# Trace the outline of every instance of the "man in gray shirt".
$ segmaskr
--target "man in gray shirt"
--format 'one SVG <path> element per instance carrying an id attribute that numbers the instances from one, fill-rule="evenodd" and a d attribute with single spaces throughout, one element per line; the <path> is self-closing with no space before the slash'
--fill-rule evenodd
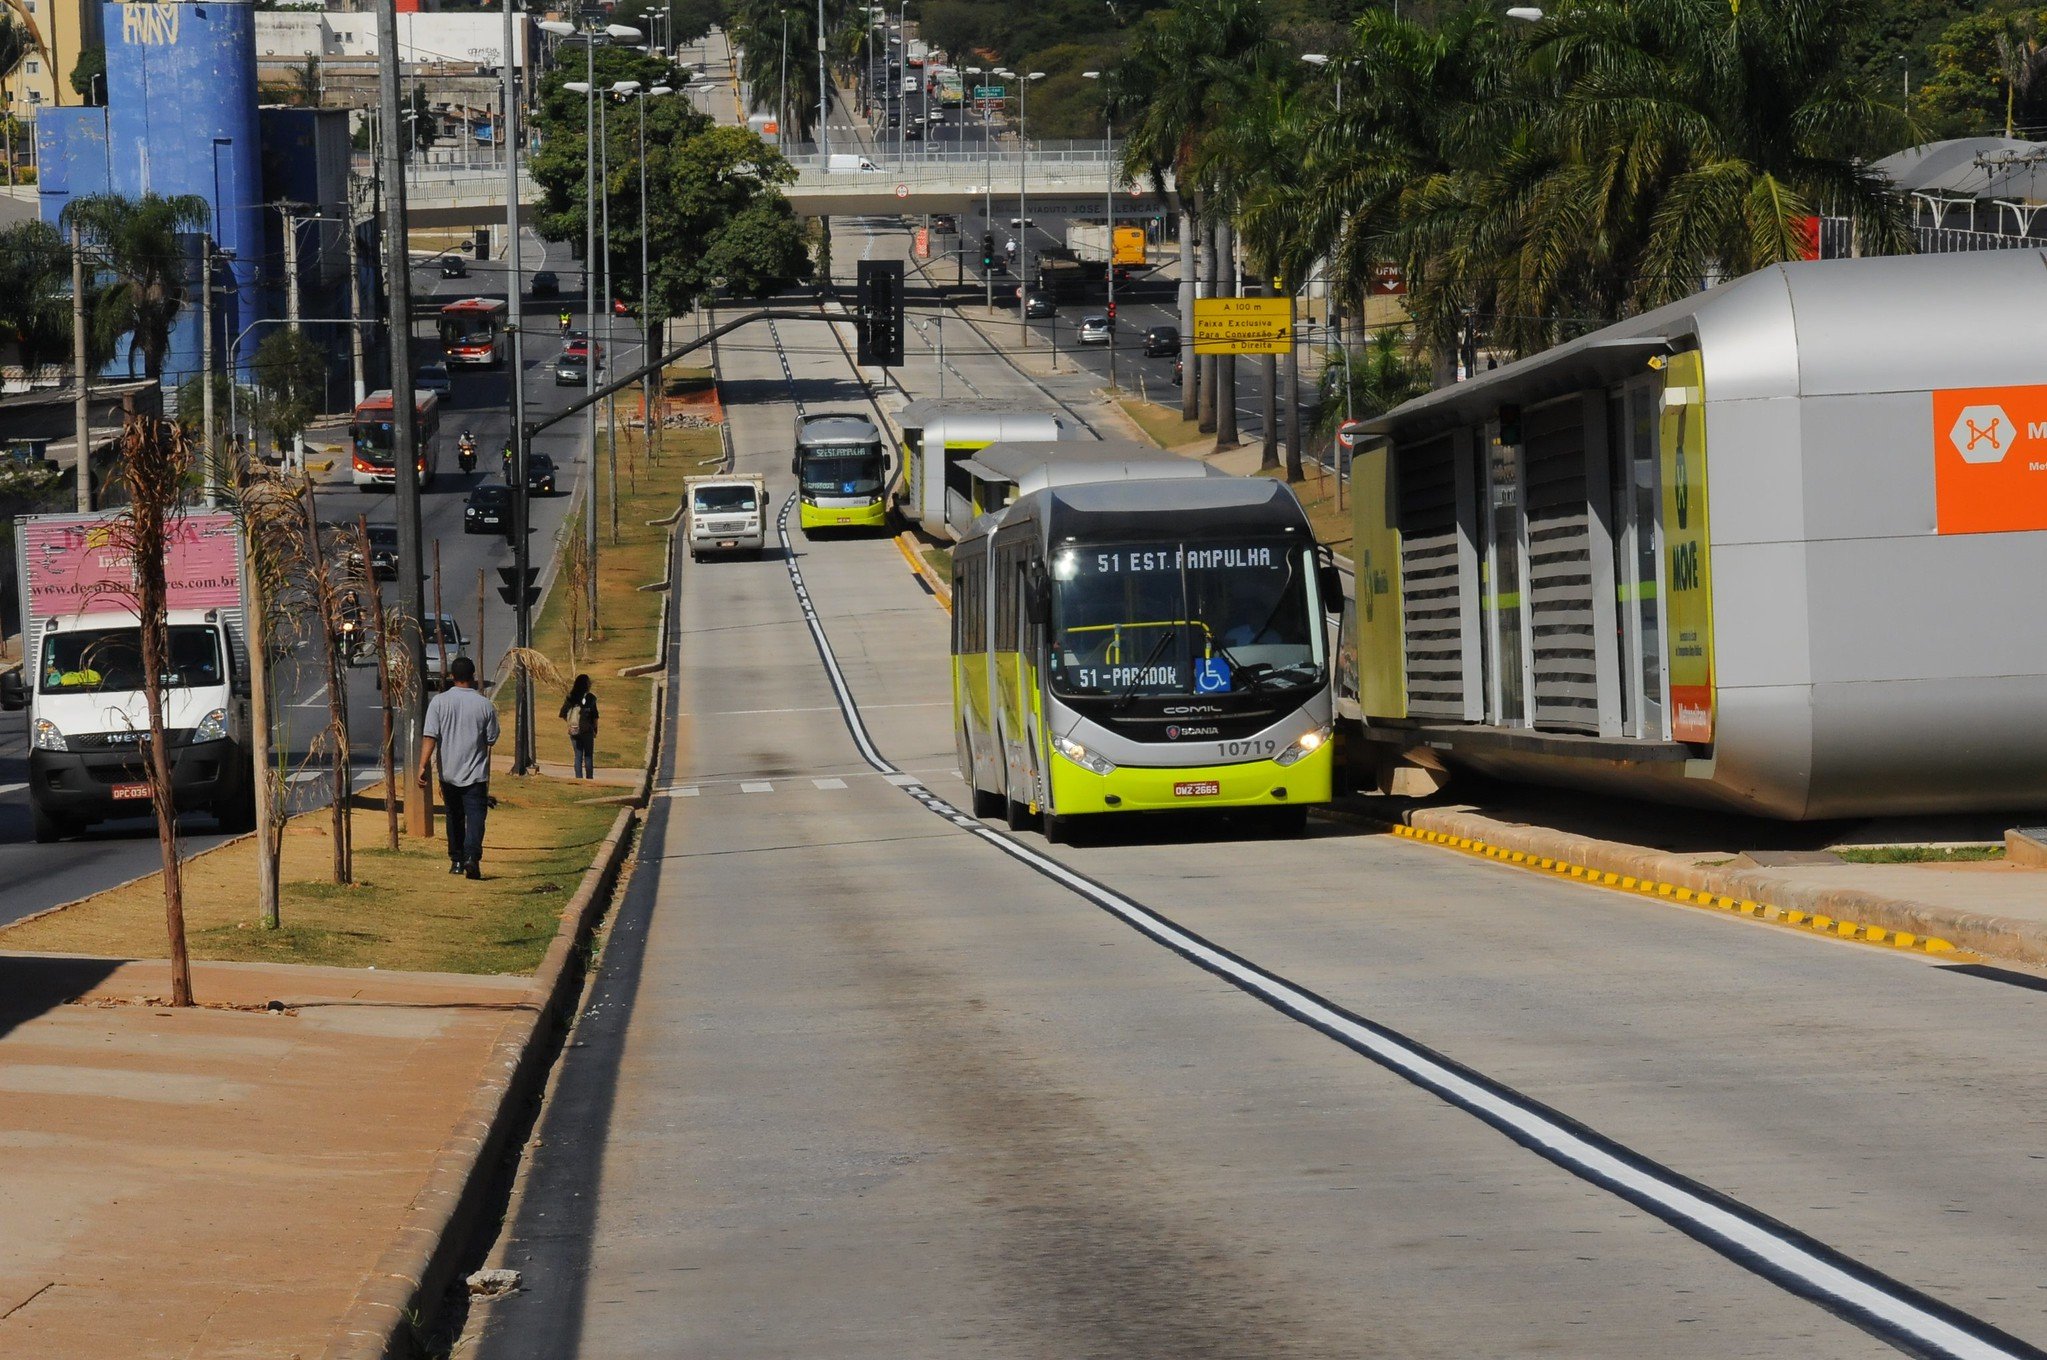
<path id="1" fill-rule="evenodd" d="M 475 689 L 475 662 L 464 655 L 449 661 L 447 670 L 452 687 L 436 695 L 427 706 L 418 781 L 422 788 L 429 787 L 435 754 L 439 754 L 442 797 L 445 809 L 451 874 L 461 873 L 470 879 L 481 879 L 480 864 L 487 815 L 491 749 L 501 733 L 494 705 Z"/>

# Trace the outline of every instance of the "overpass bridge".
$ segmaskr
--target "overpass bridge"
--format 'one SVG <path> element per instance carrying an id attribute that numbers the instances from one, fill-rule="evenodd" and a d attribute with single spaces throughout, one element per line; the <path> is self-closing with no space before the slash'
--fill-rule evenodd
<path id="1" fill-rule="evenodd" d="M 1032 144 L 1026 168 L 1010 145 L 994 156 L 972 151 L 935 150 L 898 160 L 872 150 L 860 152 L 875 169 L 831 171 L 828 158 L 808 151 L 788 156 L 799 178 L 784 191 L 798 215 L 811 217 L 959 213 L 992 203 L 1013 209 L 1022 188 L 1033 213 L 1082 217 L 1102 213 L 1109 175 L 1119 153 L 1098 145 Z M 502 170 L 419 166 L 407 172 L 408 215 L 413 226 L 460 227 L 490 225 L 502 220 L 506 177 Z M 1147 188 L 1123 182 L 1116 190 L 1117 215 L 1146 215 L 1163 210 L 1162 199 Z M 527 173 L 521 177 L 521 205 L 537 206 L 542 190 Z"/>

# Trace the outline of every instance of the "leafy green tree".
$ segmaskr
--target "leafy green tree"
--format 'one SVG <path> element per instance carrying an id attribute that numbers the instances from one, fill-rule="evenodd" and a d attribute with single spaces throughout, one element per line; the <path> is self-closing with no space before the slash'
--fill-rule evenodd
<path id="1" fill-rule="evenodd" d="M 2047 13 L 2036 9 L 1991 8 L 1959 17 L 1945 27 L 1928 51 L 1930 72 L 1914 95 L 1913 108 L 1936 134 L 1947 136 L 1979 135 L 2002 129 L 2006 136 L 2047 127 L 2047 80 L 2038 79 L 2043 63 L 2040 39 Z"/>
<path id="2" fill-rule="evenodd" d="M 71 356 L 70 279 L 71 253 L 64 235 L 48 224 L 29 220 L 0 231 L 0 334 L 16 344 L 23 367 L 31 368 L 54 363 L 69 363 Z"/>
<path id="3" fill-rule="evenodd" d="M 6 181 L 11 186 L 15 181 L 14 118 L 5 111 L 12 105 L 8 95 L 8 81 L 16 73 L 33 46 L 28 30 L 10 11 L 0 10 L 0 132 L 4 132 L 4 152 L 6 160 Z"/>
<path id="4" fill-rule="evenodd" d="M 277 447 L 291 445 L 319 414 L 326 388 L 326 358 L 323 350 L 302 332 L 279 327 L 258 345 L 250 365 L 256 396 L 256 423 L 268 430 Z"/>
<path id="5" fill-rule="evenodd" d="M 775 150 L 745 128 L 710 126 L 670 148 L 663 159 L 650 166 L 649 229 L 653 258 L 655 304 L 671 315 L 685 314 L 710 295 L 714 279 L 723 278 L 728 296 L 767 296 L 802 280 L 809 273 L 809 256 L 803 226 L 779 190 L 794 179 L 794 171 Z"/>
<path id="6" fill-rule="evenodd" d="M 92 248 L 96 270 L 110 280 L 94 296 L 88 324 L 99 345 L 112 352 L 124 335 L 130 340 L 130 364 L 139 356 L 146 377 L 160 378 L 174 320 L 188 300 L 197 275 L 188 238 L 206 228 L 211 213 L 206 200 L 195 195 L 125 197 L 111 194 L 75 198 L 64 208 L 59 222 L 66 228 L 76 225 Z"/>
<path id="7" fill-rule="evenodd" d="M 69 76 L 69 85 L 88 106 L 105 106 L 107 99 L 106 76 L 106 55 L 104 46 L 93 46 L 82 50 Z"/>
<path id="8" fill-rule="evenodd" d="M 585 236 L 586 182 L 590 145 L 586 123 L 587 96 L 565 86 L 585 79 L 586 67 L 580 53 L 543 77 L 536 125 L 542 144 L 529 163 L 533 177 L 544 191 L 535 226 L 545 238 L 582 245 Z M 638 110 L 613 104 L 607 108 L 605 151 L 611 173 L 613 240 L 619 243 L 621 227 L 637 231 Z M 661 85 L 680 88 L 687 75 L 672 63 L 628 48 L 597 46 L 590 57 L 599 91 L 629 79 L 648 89 Z M 647 110 L 649 158 L 659 147 L 709 120 L 692 110 L 686 97 L 651 98 Z M 637 280 L 637 236 L 633 240 L 631 276 Z"/>
<path id="9" fill-rule="evenodd" d="M 1318 397 L 1321 418 L 1316 427 L 1319 437 L 1332 438 L 1343 418 L 1370 419 L 1431 390 L 1431 377 L 1428 365 L 1417 358 L 1412 349 L 1413 336 L 1398 329 L 1384 328 L 1373 331 L 1363 345 L 1325 366 L 1320 377 Z"/>

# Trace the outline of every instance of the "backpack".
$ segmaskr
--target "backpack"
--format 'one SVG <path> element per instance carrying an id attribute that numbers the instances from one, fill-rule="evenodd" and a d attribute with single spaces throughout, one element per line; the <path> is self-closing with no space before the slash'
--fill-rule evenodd
<path id="1" fill-rule="evenodd" d="M 567 718 L 567 729 L 570 736 L 574 737 L 582 735 L 585 730 L 585 707 L 579 703 L 571 708 Z"/>

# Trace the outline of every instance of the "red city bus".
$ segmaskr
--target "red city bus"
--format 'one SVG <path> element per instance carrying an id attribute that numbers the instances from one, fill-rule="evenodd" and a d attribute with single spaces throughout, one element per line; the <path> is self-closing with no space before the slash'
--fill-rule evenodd
<path id="1" fill-rule="evenodd" d="M 350 428 L 352 447 L 352 483 L 358 487 L 371 486 L 395 487 L 396 477 L 393 450 L 393 395 L 388 389 L 372 393 L 356 407 Z M 420 487 L 429 486 L 438 467 L 439 398 L 435 392 L 416 392 L 415 397 L 415 419 L 414 434 Z"/>
<path id="2" fill-rule="evenodd" d="M 508 345 L 507 319 L 508 305 L 502 299 L 470 298 L 446 304 L 441 311 L 439 331 L 446 362 L 450 367 L 462 366 L 498 369 L 503 367 Z"/>

